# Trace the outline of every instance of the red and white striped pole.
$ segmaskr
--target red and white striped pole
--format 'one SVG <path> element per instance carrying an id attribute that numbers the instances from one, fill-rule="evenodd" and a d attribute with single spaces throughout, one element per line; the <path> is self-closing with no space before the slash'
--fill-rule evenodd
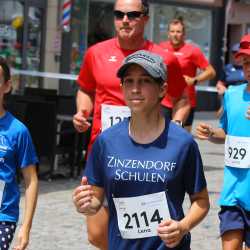
<path id="1" fill-rule="evenodd" d="M 62 24 L 61 22 L 63 30 L 63 31 L 68 32 L 70 31 L 70 27 L 71 11 L 72 4 L 71 0 L 65 0 L 63 1 L 62 10 Z"/>

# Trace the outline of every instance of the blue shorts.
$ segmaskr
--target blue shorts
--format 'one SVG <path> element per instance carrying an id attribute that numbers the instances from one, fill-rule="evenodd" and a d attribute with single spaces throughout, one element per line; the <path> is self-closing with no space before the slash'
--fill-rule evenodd
<path id="1" fill-rule="evenodd" d="M 225 232 L 232 230 L 243 230 L 244 233 L 243 238 L 248 248 L 250 247 L 250 212 L 245 210 L 242 208 L 238 206 L 223 206 L 222 205 L 220 213 L 219 211 L 220 227 L 220 233 L 221 237 Z"/>
<path id="2" fill-rule="evenodd" d="M 9 249 L 11 242 L 12 242 L 16 227 L 16 223 L 14 222 L 5 222 L 1 221 L 0 224 L 0 249 L 4 249 L 5 250 Z"/>

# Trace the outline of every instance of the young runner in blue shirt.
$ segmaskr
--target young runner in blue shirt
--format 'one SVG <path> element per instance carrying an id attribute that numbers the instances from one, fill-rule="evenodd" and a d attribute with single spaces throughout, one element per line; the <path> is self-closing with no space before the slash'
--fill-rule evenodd
<path id="1" fill-rule="evenodd" d="M 0 58 L 0 233 L 1 237 L 0 244 L 0 249 L 5 250 L 9 249 L 16 227 L 19 216 L 19 210 L 20 192 L 18 184 L 16 180 L 17 169 L 20 168 L 24 178 L 25 188 L 25 209 L 22 224 L 18 233 L 16 241 L 12 250 L 23 250 L 27 247 L 29 240 L 29 235 L 32 223 L 33 214 L 36 206 L 38 186 L 38 182 L 36 170 L 36 165 L 38 161 L 30 135 L 26 127 L 10 113 L 4 109 L 4 95 L 9 92 L 11 88 L 10 74 L 10 70 L 4 59 Z"/>
<path id="2" fill-rule="evenodd" d="M 87 161 L 85 172 L 80 186 L 76 188 L 73 194 L 73 201 L 78 211 L 86 215 L 95 214 L 100 208 L 106 195 L 110 213 L 109 220 L 109 249 L 152 250 L 172 249 L 185 250 L 190 250 L 190 230 L 202 220 L 208 212 L 209 206 L 208 196 L 201 157 L 197 145 L 190 134 L 181 127 L 161 115 L 160 108 L 161 99 L 165 96 L 166 88 L 166 69 L 161 57 L 145 50 L 140 50 L 127 57 L 118 72 L 125 100 L 131 111 L 131 117 L 125 119 L 120 123 L 106 130 L 97 138 Z M 182 206 L 186 192 L 190 195 L 191 207 L 185 216 Z"/>
<path id="3" fill-rule="evenodd" d="M 250 191 L 250 34 L 241 37 L 240 48 L 236 55 L 241 61 L 245 78 L 248 83 L 237 86 L 233 86 L 226 91 L 224 96 L 223 113 L 220 122 L 220 128 L 212 128 L 209 124 L 203 123 L 199 124 L 197 128 L 197 136 L 201 139 L 209 139 L 215 142 L 225 140 L 225 159 L 224 182 L 219 203 L 222 209 L 219 213 L 220 225 L 220 231 L 222 239 L 223 250 L 234 250 L 243 249 L 243 242 L 245 242 L 245 249 L 250 250 L 250 201 L 249 197 Z"/>
<path id="4" fill-rule="evenodd" d="M 217 82 L 216 87 L 218 94 L 220 98 L 223 98 L 224 93 L 228 87 L 239 85 L 246 82 L 241 64 L 240 59 L 235 57 L 239 49 L 240 44 L 238 43 L 237 43 L 232 46 L 231 50 L 234 62 L 226 65 L 225 66 L 219 79 Z M 220 117 L 222 113 L 222 108 L 221 106 L 217 112 L 217 117 Z"/>

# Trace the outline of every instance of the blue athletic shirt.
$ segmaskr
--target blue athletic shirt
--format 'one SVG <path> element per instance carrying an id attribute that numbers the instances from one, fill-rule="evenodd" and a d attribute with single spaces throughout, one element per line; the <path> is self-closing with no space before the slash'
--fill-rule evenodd
<path id="1" fill-rule="evenodd" d="M 232 86 L 225 92 L 224 99 L 224 111 L 222 116 L 220 120 L 220 127 L 224 130 L 227 135 L 243 137 L 249 137 L 249 144 L 250 142 L 250 120 L 246 119 L 246 111 L 250 104 L 250 93 L 246 91 L 247 84 L 243 84 L 238 86 Z M 250 211 L 250 169 L 243 169 L 227 166 L 225 166 L 224 171 L 224 181 L 220 199 L 219 202 L 220 205 L 229 206 L 233 206 L 238 205 L 242 207 L 246 210 Z"/>
<path id="2" fill-rule="evenodd" d="M 119 231 L 116 210 L 112 197 L 131 197 L 155 193 L 165 191 L 171 218 L 180 221 L 184 216 L 182 205 L 186 191 L 189 195 L 202 191 L 206 186 L 206 181 L 204 175 L 202 162 L 198 147 L 191 135 L 182 128 L 166 119 L 165 129 L 161 135 L 154 141 L 148 144 L 141 144 L 137 143 L 129 136 L 128 131 L 129 119 L 125 119 L 124 121 L 106 130 L 98 137 L 88 158 L 84 175 L 87 176 L 89 184 L 95 185 L 104 188 L 108 203 L 110 213 L 109 222 L 109 249 L 124 250 L 152 250 L 150 249 L 159 250 L 168 249 L 163 242 L 158 236 L 139 239 L 122 239 Z M 171 249 L 190 250 L 190 233 L 183 238 L 179 246 Z"/>
<path id="3" fill-rule="evenodd" d="M 37 164 L 38 160 L 32 142 L 31 137 L 26 127 L 10 113 L 6 112 L 4 116 L 0 118 L 0 176 L 1 190 L 0 190 L 2 198 L 0 201 L 1 202 L 0 215 L 0 221 L 4 221 L 17 222 L 19 215 L 19 210 L 20 192 L 19 187 L 16 181 L 17 168 L 24 168 L 32 164 Z"/>

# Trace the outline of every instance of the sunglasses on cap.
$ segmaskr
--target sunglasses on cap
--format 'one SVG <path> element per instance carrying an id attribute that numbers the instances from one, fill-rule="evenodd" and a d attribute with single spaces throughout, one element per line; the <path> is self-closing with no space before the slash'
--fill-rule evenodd
<path id="1" fill-rule="evenodd" d="M 250 49 L 250 41 L 244 41 L 240 43 L 240 49 Z"/>
<path id="2" fill-rule="evenodd" d="M 114 12 L 113 13 L 115 18 L 119 20 L 123 19 L 126 14 L 127 17 L 130 21 L 140 17 L 143 15 L 144 15 L 144 13 L 139 11 L 137 11 L 123 12 L 118 10 L 114 10 Z"/>

